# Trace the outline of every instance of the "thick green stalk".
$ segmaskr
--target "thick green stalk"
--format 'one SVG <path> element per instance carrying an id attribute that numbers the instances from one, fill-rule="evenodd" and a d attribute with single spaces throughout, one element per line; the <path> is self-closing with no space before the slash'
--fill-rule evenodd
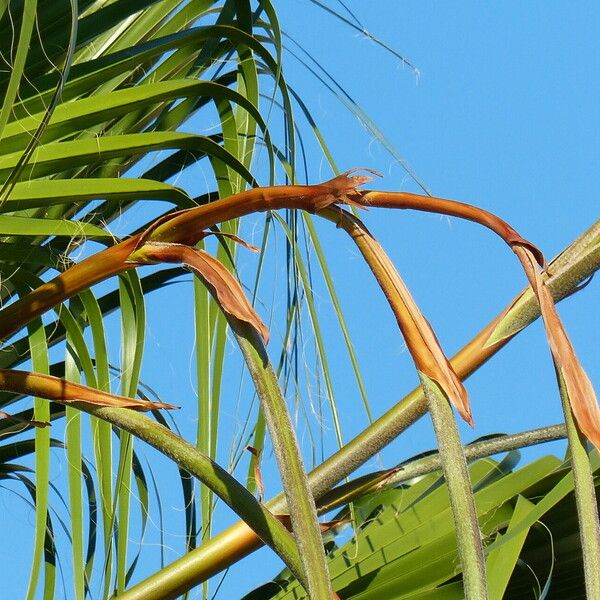
<path id="1" fill-rule="evenodd" d="M 263 344 L 256 330 L 246 323 L 230 318 L 229 321 L 235 333 L 260 400 L 278 463 L 294 534 L 302 560 L 304 564 L 309 596 L 313 600 L 331 600 L 332 591 L 322 539 L 313 497 L 310 489 L 290 416 L 275 372 L 268 358 Z"/>
<path id="2" fill-rule="evenodd" d="M 508 435 L 501 435 L 467 445 L 463 449 L 467 462 L 501 453 L 566 438 L 566 428 L 564 424 L 558 424 Z M 402 465 L 402 469 L 386 482 L 386 486 L 396 486 L 400 483 L 441 469 L 440 455 L 436 453 Z"/>
<path id="3" fill-rule="evenodd" d="M 316 501 L 318 514 L 326 513 L 358 499 L 365 494 L 388 488 L 396 487 L 401 483 L 406 482 L 441 469 L 441 461 L 440 456 L 437 452 L 423 458 L 404 464 L 392 469 L 370 473 L 336 487 Z M 493 455 L 564 438 L 566 437 L 566 428 L 564 424 L 560 424 L 509 435 L 503 435 L 467 445 L 463 449 L 466 460 L 471 461 Z"/>
<path id="4" fill-rule="evenodd" d="M 562 374 L 558 368 L 556 371 L 564 414 L 571 461 L 578 518 L 585 579 L 586 593 L 586 598 L 600 598 L 600 526 L 594 480 L 594 476 L 590 462 L 586 444 L 586 439 L 578 429 L 575 423 L 567 390 Z"/>
<path id="5" fill-rule="evenodd" d="M 485 561 L 481 535 L 478 522 L 474 498 L 466 461 L 451 405 L 437 383 L 424 374 L 419 372 L 420 378 L 437 439 L 440 461 L 446 483 L 456 534 L 458 554 L 461 562 L 463 578 L 463 588 L 466 600 L 487 600 Z"/>
<path id="6" fill-rule="evenodd" d="M 97 407 L 79 402 L 78 407 L 92 415 L 98 417 L 143 440 L 170 458 L 181 468 L 188 471 L 206 485 L 251 526 L 266 544 L 273 548 L 300 581 L 305 584 L 301 560 L 293 538 L 280 521 L 253 497 L 250 492 L 220 466 L 170 430 L 144 415 L 134 411 L 119 408 Z M 171 596 L 166 596 L 161 588 L 146 589 L 143 598 L 147 600 L 176 597 L 186 589 L 184 584 L 178 589 L 174 589 Z"/>

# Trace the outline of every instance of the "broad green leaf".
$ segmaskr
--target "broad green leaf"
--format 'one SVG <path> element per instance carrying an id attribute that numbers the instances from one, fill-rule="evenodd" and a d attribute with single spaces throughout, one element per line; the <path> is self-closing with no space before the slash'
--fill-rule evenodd
<path id="1" fill-rule="evenodd" d="M 79 100 L 62 104 L 56 108 L 49 124 L 45 130 L 43 139 L 45 144 L 73 134 L 73 133 L 136 111 L 152 109 L 155 105 L 181 98 L 193 96 L 200 96 L 206 99 L 218 100 L 222 98 L 239 104 L 252 113 L 253 119 L 266 127 L 260 114 L 243 95 L 222 85 L 209 81 L 175 80 L 147 84 L 115 91 L 104 95 L 97 95 Z M 3 142 L 3 153 L 8 154 L 17 151 L 25 145 L 41 120 L 43 114 L 35 114 L 11 123 L 6 127 Z"/>
<path id="2" fill-rule="evenodd" d="M 66 236 L 70 238 L 80 237 L 91 238 L 115 238 L 110 233 L 94 225 L 78 221 L 73 221 L 2 215 L 0 215 L 0 235 L 23 236 Z"/>
<path id="3" fill-rule="evenodd" d="M 119 283 L 121 314 L 121 390 L 124 395 L 136 397 L 145 339 L 145 309 L 143 295 L 137 272 L 127 272 L 119 278 Z M 126 586 L 128 569 L 127 555 L 129 542 L 129 523 L 130 519 L 131 481 L 133 458 L 134 437 L 122 431 L 119 435 L 119 447 L 120 451 L 116 492 L 118 503 L 118 512 L 119 526 L 117 534 L 117 592 L 123 592 Z"/>
<path id="4" fill-rule="evenodd" d="M 35 538 L 32 556 L 32 566 L 27 591 L 27 600 L 32 600 L 35 596 L 39 583 L 39 575 L 46 537 L 46 531 L 48 515 L 48 500 L 50 469 L 50 435 L 49 428 L 36 428 L 35 435 L 35 468 L 36 472 L 35 491 Z M 39 373 L 49 373 L 49 361 L 44 328 L 40 319 L 35 319 L 28 327 L 32 367 Z M 44 399 L 37 397 L 34 400 L 34 417 L 36 421 L 48 422 L 50 417 L 49 403 Z"/>
<path id="5" fill-rule="evenodd" d="M 63 92 L 64 101 L 72 99 L 121 74 L 131 72 L 149 61 L 158 60 L 166 53 L 178 48 L 200 51 L 208 41 L 221 38 L 227 40 L 232 44 L 242 43 L 252 49 L 268 66 L 273 74 L 279 69 L 267 49 L 254 37 L 231 25 L 209 25 L 205 27 L 195 27 L 185 31 L 181 31 L 128 48 L 73 65 L 69 79 Z M 16 108 L 21 116 L 42 111 L 50 95 L 39 94 L 39 90 L 49 87 L 48 78 L 34 81 L 36 87 L 24 91 L 22 104 Z"/>
<path id="6" fill-rule="evenodd" d="M 125 201 L 146 200 L 161 200 L 171 202 L 180 208 L 192 208 L 194 204 L 186 193 L 180 188 L 159 182 L 150 180 L 127 178 L 112 178 L 100 179 L 87 178 L 70 180 L 34 180 L 17 184 L 12 191 L 10 195 L 0 208 L 2 212 L 23 210 L 29 208 L 58 205 L 79 204 L 83 206 L 87 201 L 99 199 Z"/>
<path id="7" fill-rule="evenodd" d="M 175 132 L 154 132 L 88 139 L 41 145 L 36 150 L 31 161 L 32 165 L 23 172 L 22 178 L 38 178 L 68 170 L 77 167 L 89 165 L 115 158 L 131 157 L 157 150 L 177 149 L 181 148 L 197 153 L 199 157 L 207 155 L 226 164 L 239 173 L 249 182 L 254 182 L 254 178 L 240 162 L 228 153 L 218 144 L 207 137 Z M 0 157 L 0 178 L 6 177 L 18 162 L 21 153 L 17 152 Z"/>
<path id="8" fill-rule="evenodd" d="M 363 521 L 353 540 L 330 554 L 330 569 L 334 588 L 342 592 L 342 597 L 356 598 L 403 597 L 410 598 L 427 587 L 432 588 L 452 578 L 456 571 L 458 558 L 445 485 L 438 485 L 439 475 L 432 473 L 413 484 L 373 494 L 357 503 L 357 513 Z M 477 510 L 483 532 L 487 536 L 509 520 L 513 510 L 509 500 L 530 489 L 532 485 L 551 475 L 560 462 L 553 457 L 546 457 L 522 468 L 480 489 L 475 495 Z M 475 486 L 479 482 L 490 481 L 489 476 L 496 468 L 496 462 L 489 459 L 476 462 L 470 466 L 470 476 Z M 304 598 L 296 584 L 292 583 L 273 598 Z"/>
<path id="9" fill-rule="evenodd" d="M 515 568 L 524 543 L 529 530 L 523 528 L 522 532 L 502 548 L 488 553 L 487 558 L 488 586 L 488 592 L 490 600 L 501 600 L 504 596 L 511 574 Z M 507 530 L 510 532 L 512 527 L 516 523 L 533 507 L 532 503 L 524 497 L 519 495 L 517 499 L 516 505 Z"/>

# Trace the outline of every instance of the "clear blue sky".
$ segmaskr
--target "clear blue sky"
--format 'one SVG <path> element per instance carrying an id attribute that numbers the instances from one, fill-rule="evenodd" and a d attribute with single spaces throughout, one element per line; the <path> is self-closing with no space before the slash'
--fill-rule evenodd
<path id="1" fill-rule="evenodd" d="M 418 69 L 418 74 L 366 38 L 304 0 L 274 2 L 284 30 L 301 43 L 368 114 L 434 195 L 471 202 L 499 214 L 551 257 L 599 218 L 600 151 L 599 4 L 595 2 L 405 2 L 345 0 L 347 5 L 370 32 L 393 47 Z M 449 355 L 455 352 L 508 303 L 526 282 L 514 254 L 489 232 L 471 224 L 420 213 L 400 212 L 390 214 L 372 210 L 362 217 L 393 259 Z M 323 239 L 363 370 L 374 414 L 380 415 L 416 385 L 415 371 L 388 307 L 344 234 L 323 225 Z M 537 324 L 524 332 L 468 382 L 476 427 L 461 426 L 464 442 L 492 432 L 514 432 L 562 420 L 551 362 L 541 327 Z M 165 399 L 185 406 L 176 418 L 188 438 L 195 436 L 192 406 L 194 389 L 191 289 L 189 282 L 157 293 L 148 308 L 148 347 L 142 378 Z M 376 185 L 381 189 L 419 191 L 399 163 L 290 53 L 285 63 L 288 81 L 306 100 L 341 169 L 363 166 L 381 171 L 386 177 Z M 560 310 L 577 350 L 596 388 L 600 389 L 600 353 L 599 282 L 593 281 L 586 290 L 561 304 Z M 345 407 L 342 418 L 346 440 L 365 426 L 361 402 L 344 355 L 325 289 L 317 286 L 337 400 Z M 276 573 L 281 564 L 265 549 L 228 574 L 217 598 L 236 598 Z M 435 445 L 428 419 L 422 419 L 368 467 L 389 466 Z M 250 398 L 249 385 L 238 399 L 238 378 L 225 384 L 222 464 L 227 464 L 229 445 L 237 424 L 244 420 Z M 311 182 L 332 176 L 306 131 Z M 3 511 L 17 526 L 33 532 L 31 511 L 8 500 Z M 167 560 L 174 560 L 184 545 L 174 522 L 165 540 Z M 174 485 L 161 488 L 164 508 L 181 511 L 180 492 Z M 280 491 L 269 454 L 263 466 L 268 496 Z M 6 572 L 16 572 L 19 540 L 16 535 L 14 552 L 0 557 Z M 145 544 L 158 544 L 158 523 L 151 523 Z M 163 316 L 166 303 L 179 316 L 165 327 Z M 325 419 L 329 440 L 325 453 L 334 449 L 331 419 Z M 563 451 L 562 446 L 553 445 L 535 452 Z M 218 529 L 233 517 L 225 513 Z M 304 448 L 309 443 L 301 430 Z M 276 328 L 272 348 L 277 349 Z"/>

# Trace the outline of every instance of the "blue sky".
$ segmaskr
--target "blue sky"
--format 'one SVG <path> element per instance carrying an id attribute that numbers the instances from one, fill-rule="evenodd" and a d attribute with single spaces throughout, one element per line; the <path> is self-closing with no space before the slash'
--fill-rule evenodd
<path id="1" fill-rule="evenodd" d="M 302 44 L 368 114 L 432 194 L 474 203 L 503 217 L 551 258 L 599 218 L 597 194 L 600 181 L 599 41 L 597 33 L 600 14 L 598 2 L 403 2 L 346 0 L 346 4 L 369 31 L 403 55 L 416 69 L 410 68 L 366 38 L 305 0 L 275 1 L 284 31 Z M 499 239 L 473 224 L 422 213 L 370 211 L 361 216 L 389 253 L 448 353 L 453 354 L 510 301 L 526 282 L 516 257 Z M 387 305 L 350 242 L 329 225 L 318 224 L 363 371 L 374 415 L 380 416 L 417 384 L 414 368 Z M 519 336 L 468 381 L 476 429 L 461 425 L 464 442 L 492 432 L 514 432 L 562 421 L 552 366 L 542 329 L 537 323 Z M 142 378 L 165 400 L 185 406 L 176 418 L 188 438 L 195 436 L 193 355 L 191 289 L 188 282 L 156 293 L 149 304 L 147 351 Z M 415 191 L 419 189 L 396 159 L 289 53 L 285 63 L 288 81 L 305 99 L 341 170 L 362 166 L 379 170 L 385 177 L 374 184 L 380 189 Z M 349 439 L 367 424 L 324 286 L 315 288 L 330 359 L 336 396 L 343 408 L 342 421 L 345 439 Z M 579 355 L 596 387 L 600 389 L 598 282 L 593 280 L 586 290 L 561 304 L 560 310 Z M 261 550 L 227 576 L 217 598 L 235 598 L 274 575 L 281 566 L 268 550 Z M 425 417 L 366 467 L 390 466 L 435 445 L 429 421 Z M 238 376 L 226 383 L 221 463 L 227 464 L 229 446 L 251 403 L 251 393 L 238 394 Z M 304 128 L 311 183 L 330 178 L 331 172 Z M 31 510 L 5 503 L 5 515 L 32 532 Z M 279 491 L 273 457 L 266 454 L 263 465 L 268 497 Z M 167 560 L 173 560 L 183 547 L 180 531 L 174 524 L 165 541 Z M 175 486 L 160 488 L 164 506 L 181 515 L 180 492 Z M 313 429 L 317 423 L 309 405 L 320 396 L 314 382 L 310 393 L 302 391 Z M 334 450 L 332 424 L 327 414 L 322 424 L 327 437 L 325 455 Z M 555 444 L 524 453 L 526 459 L 551 451 L 563 452 L 563 445 Z M 16 545 L 0 559 L 8 571 L 20 553 Z M 146 545 L 158 544 L 158 522 L 151 522 Z M 245 235 L 250 242 L 261 240 L 250 222 Z M 300 417 L 299 437 L 308 451 L 306 429 Z M 166 305 L 179 317 L 164 323 Z M 216 530 L 234 518 L 224 511 Z M 236 351 L 232 343 L 227 352 L 234 364 Z M 278 329 L 274 327 L 272 349 L 276 351 Z M 267 287 L 262 302 L 272 300 Z M 180 185 L 194 185 L 183 177 Z"/>

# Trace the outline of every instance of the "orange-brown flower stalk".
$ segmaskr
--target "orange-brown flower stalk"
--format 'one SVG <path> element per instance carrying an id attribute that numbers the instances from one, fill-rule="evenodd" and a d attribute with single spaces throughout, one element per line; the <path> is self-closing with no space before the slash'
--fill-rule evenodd
<path id="1" fill-rule="evenodd" d="M 251 213 L 283 208 L 320 212 L 335 204 L 347 204 L 356 206 L 410 209 L 455 216 L 484 225 L 504 239 L 518 255 L 534 288 L 541 305 L 553 354 L 565 378 L 578 424 L 587 437 L 600 447 L 600 410 L 592 387 L 577 359 L 547 291 L 534 263 L 545 266 L 543 254 L 502 219 L 484 210 L 462 202 L 402 192 L 358 191 L 357 187 L 373 178 L 368 175 L 353 175 L 355 169 L 316 186 L 276 186 L 252 189 L 196 208 L 180 211 L 160 218 L 142 233 L 81 262 L 16 302 L 0 310 L 0 339 L 5 339 L 41 314 L 96 283 L 138 264 L 150 262 L 182 262 L 199 274 L 213 289 L 226 312 L 252 325 L 266 341 L 268 333 L 265 326 L 249 304 L 236 281 L 218 261 L 191 247 L 208 234 L 206 229 L 218 223 Z M 439 383 L 465 419 L 472 422 L 464 388 L 443 354 L 430 326 L 419 311 L 389 260 L 364 227 L 361 234 L 368 245 L 382 277 L 386 277 L 398 296 L 395 310 L 410 349 L 422 348 L 413 352 L 417 368 Z"/>
<path id="2" fill-rule="evenodd" d="M 533 244 L 524 238 L 513 228 L 499 217 L 485 210 L 466 203 L 446 199 L 403 192 L 382 192 L 366 191 L 356 191 L 353 197 L 354 202 L 364 207 L 374 207 L 417 210 L 427 212 L 454 216 L 477 223 L 486 227 L 493 231 L 512 247 L 516 244 L 526 247 L 532 252 L 536 260 L 544 268 L 546 264 L 542 252 Z"/>
<path id="3" fill-rule="evenodd" d="M 101 406 L 107 406 L 129 408 L 142 411 L 147 411 L 157 409 L 174 409 L 179 407 L 160 402 L 153 402 L 111 394 L 79 384 L 73 383 L 54 376 L 19 370 L 0 369 L 0 389 L 21 394 L 39 397 L 65 404 L 69 404 L 81 402 Z"/>
<path id="4" fill-rule="evenodd" d="M 199 207 L 176 212 L 158 219 L 143 232 L 88 258 L 68 269 L 50 281 L 40 286 L 22 298 L 0 310 L 0 340 L 5 340 L 40 315 L 95 284 L 132 268 L 132 255 L 146 243 L 151 242 L 184 244 L 191 247 L 208 234 L 205 230 L 219 223 L 253 213 L 279 209 L 302 209 L 313 213 L 338 202 L 345 202 L 350 191 L 372 178 L 365 175 L 351 176 L 347 174 L 317 185 L 303 186 L 276 186 L 251 189 Z"/>

